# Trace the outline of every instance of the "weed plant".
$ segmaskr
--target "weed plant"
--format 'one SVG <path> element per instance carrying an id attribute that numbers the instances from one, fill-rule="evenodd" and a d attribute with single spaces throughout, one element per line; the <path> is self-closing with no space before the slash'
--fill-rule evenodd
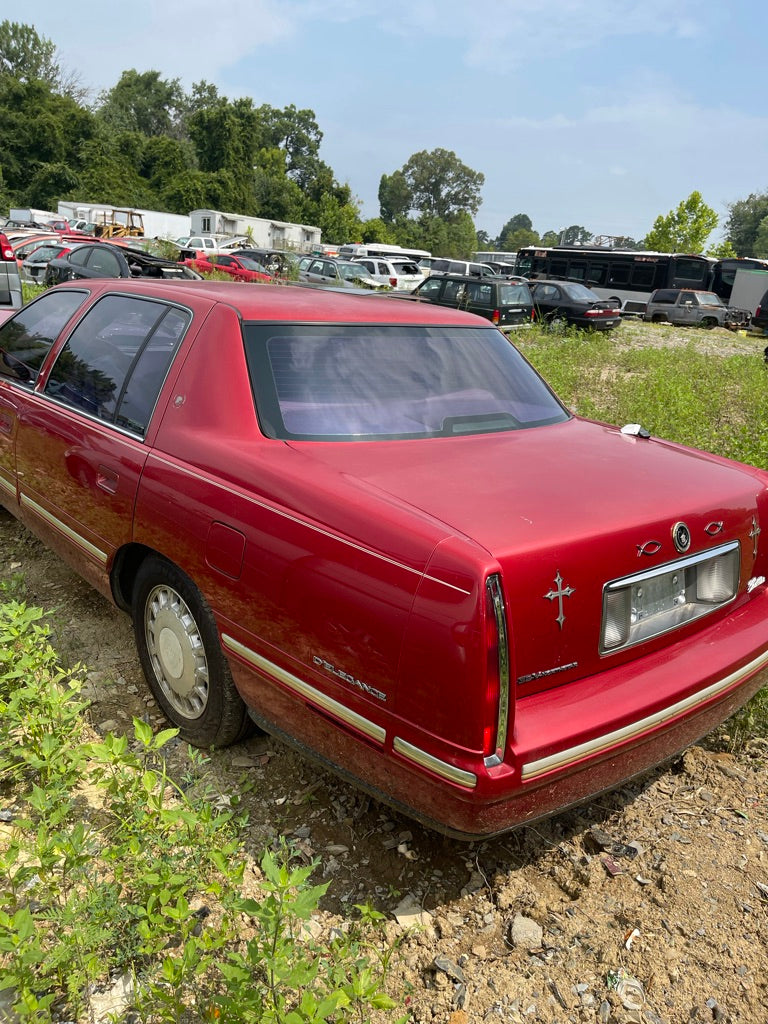
<path id="1" fill-rule="evenodd" d="M 242 839 L 245 822 L 234 799 L 224 811 L 206 786 L 203 755 L 192 753 L 193 785 L 182 790 L 168 775 L 163 749 L 177 735 L 173 729 L 154 734 L 148 724 L 134 719 L 134 740 L 109 734 L 95 742 L 87 726 L 86 704 L 80 697 L 83 669 L 61 670 L 41 612 L 7 595 L 0 609 L 0 1018 L 39 1023 L 91 1019 L 90 999 L 98 988 L 109 990 L 118 978 L 127 983 L 134 1020 L 153 1022 L 214 1022 L 286 1024 L 369 1021 L 374 1011 L 386 1017 L 396 1005 L 383 990 L 392 949 L 377 936 L 383 917 L 366 905 L 324 945 L 305 930 L 328 886 L 310 884 L 316 864 L 296 866 L 291 848 L 279 841 L 261 860 L 262 885 L 258 897 L 244 900 L 240 890 L 247 858 Z"/>

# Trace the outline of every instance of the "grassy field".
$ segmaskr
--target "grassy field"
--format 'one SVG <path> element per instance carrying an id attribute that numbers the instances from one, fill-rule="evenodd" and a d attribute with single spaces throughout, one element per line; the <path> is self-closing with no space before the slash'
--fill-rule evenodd
<path id="1" fill-rule="evenodd" d="M 720 329 L 711 331 L 628 321 L 614 332 L 589 334 L 575 331 L 566 335 L 534 329 L 514 341 L 569 407 L 581 415 L 616 424 L 639 422 L 653 434 L 768 469 L 768 404 L 766 400 L 768 369 L 762 354 L 767 338 L 744 336 Z"/>

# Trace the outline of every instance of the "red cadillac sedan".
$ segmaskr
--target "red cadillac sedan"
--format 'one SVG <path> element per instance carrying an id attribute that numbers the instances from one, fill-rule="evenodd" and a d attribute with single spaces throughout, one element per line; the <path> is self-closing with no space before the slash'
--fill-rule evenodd
<path id="1" fill-rule="evenodd" d="M 495 325 L 466 312 L 351 292 L 146 278 L 73 282 L 49 290 L 0 324 L 0 501 L 134 622 L 138 653 L 150 690 L 184 739 L 205 747 L 234 743 L 256 725 L 284 738 L 382 799 L 437 829 L 459 837 L 490 836 L 585 799 L 665 760 L 721 722 L 762 686 L 768 671 L 768 545 L 761 535 L 768 516 L 768 473 L 649 436 L 637 427 L 619 428 L 573 416 Z"/>

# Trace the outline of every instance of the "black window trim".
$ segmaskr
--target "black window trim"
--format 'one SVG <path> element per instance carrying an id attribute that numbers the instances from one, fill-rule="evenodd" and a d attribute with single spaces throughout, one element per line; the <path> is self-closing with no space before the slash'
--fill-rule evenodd
<path id="1" fill-rule="evenodd" d="M 103 299 L 113 297 L 139 299 L 166 307 L 166 311 L 158 318 L 134 357 L 126 374 L 116 403 L 115 414 L 116 415 L 127 384 L 135 368 L 137 360 L 164 319 L 173 308 L 188 315 L 188 323 L 178 342 L 176 349 L 166 371 L 150 414 L 147 426 L 151 420 L 157 401 L 173 364 L 194 320 L 194 311 L 184 303 L 169 299 L 116 289 L 102 293 L 97 300 L 82 311 L 65 335 L 60 335 L 49 351 L 46 361 L 55 348 L 55 354 L 44 376 L 39 372 L 36 381 L 36 390 L 40 398 L 52 403 L 71 414 L 84 417 L 93 422 L 131 438 L 146 443 L 146 428 L 143 433 L 118 424 L 115 419 L 109 420 L 60 399 L 46 392 L 49 374 L 72 335 L 85 317 Z M 88 289 L 71 289 L 84 292 L 91 294 Z"/>

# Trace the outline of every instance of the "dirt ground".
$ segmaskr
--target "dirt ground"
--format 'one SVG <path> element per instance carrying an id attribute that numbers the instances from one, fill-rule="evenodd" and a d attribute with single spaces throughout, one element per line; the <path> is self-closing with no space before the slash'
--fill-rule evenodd
<path id="1" fill-rule="evenodd" d="M 402 999 L 416 1024 L 467 1024 L 471 1022 L 646 1024 L 722 1021 L 734 1024 L 767 1024 L 768 1008 L 768 742 L 756 741 L 738 757 L 729 753 L 727 725 L 669 765 L 587 805 L 491 841 L 469 844 L 443 838 L 390 811 L 330 774 L 323 773 L 278 742 L 260 735 L 211 757 L 209 769 L 223 795 L 239 791 L 243 777 L 255 785 L 243 800 L 250 819 L 248 845 L 255 859 L 276 836 L 290 837 L 321 863 L 316 874 L 331 884 L 316 927 L 329 930 L 357 903 L 368 899 L 389 916 L 391 937 L 404 937 L 390 970 L 390 993 Z M 0 509 L 0 579 L 23 576 L 27 602 L 50 610 L 54 644 L 65 661 L 87 664 L 93 726 L 100 731 L 129 731 L 133 715 L 160 726 L 163 722 L 141 676 L 129 621 L 86 585 L 4 511 Z M 716 331 L 711 342 L 755 352 L 756 342 Z M 170 752 L 171 769 L 183 774 L 188 753 L 179 743 Z"/>

